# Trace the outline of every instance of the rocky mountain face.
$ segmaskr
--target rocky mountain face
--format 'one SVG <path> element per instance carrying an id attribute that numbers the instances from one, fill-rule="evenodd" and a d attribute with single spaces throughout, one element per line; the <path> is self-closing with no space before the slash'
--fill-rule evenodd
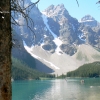
<path id="1" fill-rule="evenodd" d="M 99 23 L 91 16 L 89 15 L 87 15 L 83 17 L 80 21 L 80 23 L 84 23 L 82 24 L 89 26 L 94 27 L 98 26 Z"/>
<path id="2" fill-rule="evenodd" d="M 85 39 L 85 43 L 92 45 L 92 46 L 97 48 L 100 49 L 99 46 L 99 33 L 100 27 L 100 23 L 95 20 L 94 18 L 89 15 L 86 15 L 86 16 L 82 18 L 80 24 L 81 22 L 81 27 L 80 28 L 82 31 Z"/>
<path id="3" fill-rule="evenodd" d="M 53 71 L 53 69 L 49 68 L 44 64 L 37 59 L 36 60 L 34 56 L 33 58 L 33 56 L 29 54 L 29 51 L 27 52 L 24 47 L 24 44 L 22 39 L 17 33 L 13 32 L 13 36 L 12 34 L 13 40 L 12 55 L 12 57 L 16 58 L 22 62 L 30 67 L 30 68 L 38 70 L 42 72 L 48 73 L 52 73 Z M 40 65 L 41 67 L 42 68 L 39 67 Z"/>
<path id="4" fill-rule="evenodd" d="M 21 38 L 17 33 L 13 32 L 13 36 L 12 34 L 13 40 L 12 53 L 12 55 L 13 57 L 18 59 L 23 62 L 27 65 L 31 67 L 32 68 L 36 68 L 36 66 L 35 59 L 25 50 L 22 39 Z"/>
<path id="5" fill-rule="evenodd" d="M 96 51 L 100 49 L 100 29 L 99 24 L 92 16 L 88 15 L 84 16 L 79 23 L 76 18 L 73 18 L 66 9 L 63 4 L 56 5 L 58 6 L 52 5 L 50 6 L 42 12 L 40 12 L 38 8 L 34 6 L 31 10 L 29 16 L 33 19 L 34 23 L 34 27 L 35 37 L 36 35 L 35 39 L 34 36 L 31 31 L 26 27 L 28 26 L 19 26 L 21 27 L 15 26 L 17 27 L 14 26 L 15 31 L 19 34 L 23 41 L 24 46 L 27 51 L 30 55 L 34 57 L 44 64 L 46 66 L 44 69 L 44 71 L 46 67 L 51 69 L 53 70 L 49 72 L 61 75 L 59 74 L 65 73 L 69 71 L 73 70 L 77 68 L 81 65 L 85 63 L 92 62 L 98 60 L 100 60 L 100 56 L 99 58 L 100 53 L 98 51 Z M 20 22 L 18 23 L 22 23 L 26 24 L 23 18 L 21 16 L 16 19 Z M 38 70 L 42 70 L 43 71 L 41 66 L 37 61 L 37 66 Z M 88 55 L 89 56 L 84 56 L 85 54 L 84 50 L 85 49 L 86 49 L 86 55 Z M 91 53 L 87 52 L 89 49 Z M 94 48 L 98 49 L 96 50 L 94 49 Z M 91 52 L 93 51 L 95 51 L 95 52 Z M 82 48 L 83 48 L 83 49 L 79 49 Z"/>

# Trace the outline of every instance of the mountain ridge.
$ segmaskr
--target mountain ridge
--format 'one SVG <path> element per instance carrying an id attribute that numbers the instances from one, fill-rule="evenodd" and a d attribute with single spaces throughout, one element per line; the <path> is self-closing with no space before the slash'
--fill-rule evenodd
<path id="1" fill-rule="evenodd" d="M 93 49 L 93 51 L 95 51 L 94 48 L 96 48 L 100 49 L 99 37 L 99 33 L 100 27 L 99 29 L 98 25 L 93 26 L 89 22 L 87 26 L 86 23 L 81 22 L 81 23 L 75 18 L 69 15 L 68 11 L 66 9 L 63 4 L 61 4 L 56 6 L 52 5 L 41 13 L 36 7 L 31 9 L 30 14 L 30 18 L 31 16 L 34 22 L 34 32 L 36 33 L 36 37 L 35 40 L 31 37 L 33 37 L 32 34 L 26 27 L 22 26 L 18 28 L 17 26 L 15 29 L 15 30 L 19 29 L 19 31 L 17 31 L 23 35 L 20 35 L 24 42 L 24 46 L 28 53 L 37 59 L 49 68 L 51 69 L 51 73 L 54 73 L 60 75 L 69 71 L 74 70 L 84 63 L 87 63 L 95 61 L 95 60 L 92 59 L 93 57 L 88 53 L 89 57 L 87 57 L 83 56 L 85 55 L 85 52 L 83 51 L 84 48 L 90 50 Z M 84 54 L 80 54 L 82 55 L 82 59 L 77 59 L 78 58 L 74 55 L 78 55 L 79 51 L 80 51 Z M 99 56 L 98 56 L 94 53 L 95 57 L 94 58 L 98 58 L 96 60 L 100 60 Z M 81 45 L 83 48 L 83 49 L 79 49 L 79 45 Z M 37 66 L 39 70 L 41 69 L 37 62 Z M 85 57 L 85 60 L 85 61 L 82 60 Z M 91 44 L 91 48 L 90 47 Z M 99 51 L 98 54 L 99 55 Z M 88 60 L 89 58 L 89 62 Z"/>

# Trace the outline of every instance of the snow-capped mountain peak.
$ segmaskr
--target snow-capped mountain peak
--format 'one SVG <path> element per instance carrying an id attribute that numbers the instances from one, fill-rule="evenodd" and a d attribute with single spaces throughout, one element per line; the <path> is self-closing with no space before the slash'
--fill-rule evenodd
<path id="1" fill-rule="evenodd" d="M 94 18 L 90 15 L 85 15 L 82 19 L 81 17 L 80 23 L 84 23 L 83 24 L 91 27 L 95 27 L 99 24 L 98 23 L 95 19 L 96 18 Z"/>
<path id="2" fill-rule="evenodd" d="M 64 8 L 64 4 L 60 4 L 56 6 L 52 5 L 48 7 L 48 8 L 43 11 L 43 14 L 44 12 L 46 16 L 47 15 L 48 17 L 55 16 L 62 15 L 66 14 L 64 15 L 69 15 L 69 14 L 65 7 Z"/>
<path id="3" fill-rule="evenodd" d="M 81 20 L 81 22 L 86 22 L 91 21 L 95 21 L 95 19 L 90 15 L 85 15 Z"/>

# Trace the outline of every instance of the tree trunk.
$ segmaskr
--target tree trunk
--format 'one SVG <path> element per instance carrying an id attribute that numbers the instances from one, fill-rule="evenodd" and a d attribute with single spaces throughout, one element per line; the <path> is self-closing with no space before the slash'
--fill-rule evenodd
<path id="1" fill-rule="evenodd" d="M 11 29 L 11 25 L 10 16 L 11 16 L 10 12 L 11 14 L 10 9 L 10 0 L 0 0 L 0 100 L 11 100 L 11 48 L 12 44 L 11 40 L 12 42 Z"/>

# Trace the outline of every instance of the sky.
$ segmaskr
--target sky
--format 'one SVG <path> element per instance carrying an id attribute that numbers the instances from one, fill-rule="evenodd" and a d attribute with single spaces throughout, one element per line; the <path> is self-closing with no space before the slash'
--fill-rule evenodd
<path id="1" fill-rule="evenodd" d="M 38 4 L 38 7 L 40 11 L 43 11 L 51 5 L 52 5 L 52 4 L 56 6 L 56 5 L 60 4 L 64 4 L 65 7 L 71 16 L 79 20 L 86 15 L 90 15 L 95 18 L 99 23 L 100 21 L 100 5 L 95 3 L 99 0 L 78 0 L 79 6 L 79 8 L 76 1 L 77 0 L 40 0 Z M 30 0 L 33 2 L 38 1 L 36 0 Z"/>

